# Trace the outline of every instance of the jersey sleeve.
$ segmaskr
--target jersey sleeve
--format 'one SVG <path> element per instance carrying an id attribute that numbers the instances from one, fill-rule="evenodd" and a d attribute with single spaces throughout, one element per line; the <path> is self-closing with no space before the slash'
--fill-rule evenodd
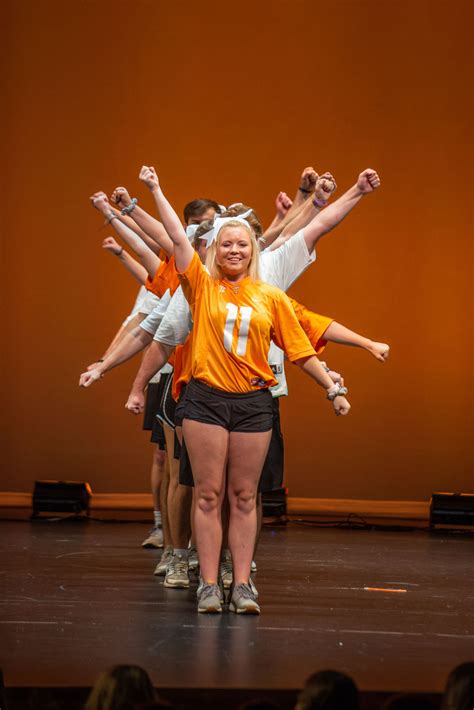
<path id="1" fill-rule="evenodd" d="M 290 298 L 290 301 L 300 324 L 308 337 L 316 353 L 319 354 L 323 351 L 327 343 L 323 336 L 327 329 L 333 321 L 332 318 L 315 313 L 309 310 L 304 306 L 295 301 L 294 299 Z"/>
<path id="2" fill-rule="evenodd" d="M 293 362 L 302 358 L 314 356 L 315 352 L 307 336 L 299 323 L 289 299 L 283 292 L 279 292 L 274 301 L 274 310 L 273 317 L 272 338 L 277 345 L 284 351 L 289 360 Z"/>
<path id="3" fill-rule="evenodd" d="M 195 303 L 197 298 L 202 292 L 204 285 L 210 278 L 200 260 L 198 255 L 195 251 L 193 257 L 185 272 L 177 272 L 182 289 L 187 301 L 192 308 Z"/>

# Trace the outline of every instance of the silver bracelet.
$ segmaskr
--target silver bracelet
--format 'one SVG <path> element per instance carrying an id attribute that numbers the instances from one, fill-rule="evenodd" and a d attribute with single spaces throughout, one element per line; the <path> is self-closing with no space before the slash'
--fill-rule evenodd
<path id="1" fill-rule="evenodd" d="M 106 219 L 105 224 L 109 224 L 113 219 L 119 219 L 117 215 L 112 212 L 111 212 Z"/>
<path id="2" fill-rule="evenodd" d="M 334 385 L 327 393 L 327 399 L 331 401 L 333 401 L 336 397 L 341 396 L 346 396 L 348 393 L 348 389 L 347 387 L 338 385 Z"/>
<path id="3" fill-rule="evenodd" d="M 121 212 L 122 215 L 128 215 L 134 210 L 138 200 L 137 198 L 132 198 L 131 203 L 127 206 L 122 209 Z"/>

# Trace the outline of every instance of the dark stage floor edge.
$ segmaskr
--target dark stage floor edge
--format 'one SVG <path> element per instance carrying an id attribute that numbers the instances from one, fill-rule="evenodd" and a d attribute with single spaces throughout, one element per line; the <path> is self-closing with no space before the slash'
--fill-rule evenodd
<path id="1" fill-rule="evenodd" d="M 159 690 L 179 707 L 233 708 L 250 697 L 265 695 L 290 709 L 306 677 L 316 670 L 331 668 L 349 673 L 362 691 L 365 710 L 377 709 L 388 692 L 429 693 L 436 702 L 452 667 L 474 657 L 474 537 L 464 534 L 324 528 L 294 523 L 285 526 L 264 528 L 257 556 L 258 571 L 255 577 L 262 608 L 261 617 L 239 616 L 226 612 L 212 617 L 195 613 L 195 579 L 188 590 L 167 590 L 153 571 L 161 552 L 140 548 L 148 527 L 142 523 L 14 521 L 0 521 L 2 599 L 0 663 L 4 675 L 8 710 L 31 707 L 33 688 L 38 709 L 52 692 L 60 701 L 60 706 L 74 710 L 81 702 L 100 671 L 120 662 L 143 665 Z"/>

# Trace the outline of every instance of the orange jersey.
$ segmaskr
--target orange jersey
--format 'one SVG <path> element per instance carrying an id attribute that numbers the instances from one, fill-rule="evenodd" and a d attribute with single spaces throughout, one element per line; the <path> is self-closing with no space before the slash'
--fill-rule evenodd
<path id="1" fill-rule="evenodd" d="M 146 288 L 160 298 L 162 298 L 165 292 L 169 289 L 172 296 L 179 285 L 179 281 L 175 266 L 174 255 L 171 258 L 162 260 L 153 278 L 147 277 L 145 285 Z"/>
<path id="2" fill-rule="evenodd" d="M 320 355 L 327 343 L 323 336 L 328 327 L 333 321 L 333 319 L 310 311 L 290 297 L 290 301 L 293 307 L 298 320 L 309 339 L 316 353 Z"/>
<path id="3" fill-rule="evenodd" d="M 247 277 L 234 285 L 224 279 L 216 280 L 211 278 L 195 253 L 187 270 L 179 276 L 184 293 L 190 305 L 194 324 L 192 343 L 192 377 L 221 390 L 240 393 L 272 386 L 278 384 L 266 359 L 271 339 L 286 353 L 291 362 L 314 355 L 314 350 L 299 323 L 288 297 L 280 289 L 260 281 L 254 281 Z"/>
<path id="4" fill-rule="evenodd" d="M 173 375 L 172 394 L 173 399 L 178 401 L 183 386 L 189 382 L 192 376 L 192 335 L 193 331 L 191 331 L 183 345 L 178 345 L 175 350 L 174 371 Z"/>

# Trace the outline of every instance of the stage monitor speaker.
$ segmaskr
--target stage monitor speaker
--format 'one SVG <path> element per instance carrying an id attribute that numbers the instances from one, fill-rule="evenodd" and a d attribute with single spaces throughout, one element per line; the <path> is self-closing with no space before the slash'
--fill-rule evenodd
<path id="1" fill-rule="evenodd" d="M 430 508 L 430 528 L 434 528 L 437 525 L 442 525 L 454 527 L 474 526 L 474 494 L 460 493 L 452 493 L 440 492 L 432 494 Z"/>
<path id="2" fill-rule="evenodd" d="M 262 493 L 262 499 L 263 517 L 270 518 L 286 518 L 287 512 L 287 498 L 288 490 L 285 488 L 279 488 L 274 490 L 265 492 Z"/>
<path id="3" fill-rule="evenodd" d="M 92 491 L 89 483 L 85 482 L 65 481 L 43 480 L 35 481 L 32 503 L 33 510 L 32 517 L 36 517 L 41 513 L 68 513 L 77 515 L 84 514 L 89 515 L 89 505 Z"/>

